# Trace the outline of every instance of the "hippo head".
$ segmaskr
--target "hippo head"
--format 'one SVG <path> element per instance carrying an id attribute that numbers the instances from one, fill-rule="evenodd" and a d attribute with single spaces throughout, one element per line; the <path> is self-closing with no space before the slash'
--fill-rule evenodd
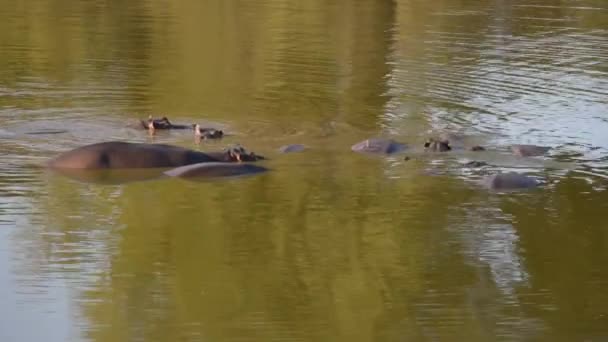
<path id="1" fill-rule="evenodd" d="M 153 129 L 167 129 L 171 128 L 172 124 L 170 122 L 167 117 L 163 117 L 160 119 L 153 119 L 152 115 L 149 115 L 147 122 L 145 123 L 145 127 L 152 130 Z"/>
<path id="2" fill-rule="evenodd" d="M 213 128 L 201 128 L 199 124 L 192 124 L 192 127 L 194 131 L 196 137 L 199 137 L 203 139 L 217 139 L 222 138 L 224 134 L 222 130 L 218 130 Z"/>
<path id="3" fill-rule="evenodd" d="M 228 148 L 224 154 L 224 160 L 230 162 L 242 162 L 262 160 L 266 158 L 263 157 L 252 152 L 248 152 L 242 147 L 237 145 L 233 147 Z"/>
<path id="4" fill-rule="evenodd" d="M 442 152 L 449 151 L 453 148 L 449 145 L 449 141 L 444 139 L 440 139 L 430 138 L 425 142 L 424 146 L 426 150 Z"/>
<path id="5" fill-rule="evenodd" d="M 208 130 L 207 130 L 206 134 L 208 138 L 215 139 L 222 138 L 224 133 L 223 132 L 222 130 L 210 129 Z"/>

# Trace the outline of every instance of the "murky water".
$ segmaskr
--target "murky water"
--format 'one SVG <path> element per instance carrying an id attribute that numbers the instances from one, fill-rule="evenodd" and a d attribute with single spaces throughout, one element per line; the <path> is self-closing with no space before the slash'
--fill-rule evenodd
<path id="1" fill-rule="evenodd" d="M 47 1 L 3 1 L 0 11 L 0 341 L 272 341 L 603 341 L 608 340 L 608 156 L 608 4 L 605 0 L 327 1 Z M 266 157 L 270 172 L 246 178 L 200 182 L 168 179 L 110 185 L 82 182 L 45 171 L 40 165 L 55 154 L 81 145 L 108 140 L 151 141 L 145 132 L 126 125 L 151 113 L 182 123 L 197 122 L 224 129 L 229 135 L 221 141 L 196 145 L 190 132 L 161 132 L 153 140 L 196 149 L 217 150 L 237 142 Z M 384 136 L 420 147 L 429 131 L 459 132 L 490 149 L 474 157 L 492 165 L 482 171 L 460 166 L 473 157 L 466 153 L 380 157 L 353 154 L 350 145 L 371 136 Z M 513 169 L 540 177 L 548 183 L 540 189 L 505 194 L 488 192 L 475 184 L 481 173 Z M 554 147 L 548 157 L 527 159 L 510 156 L 506 147 L 513 143 L 532 143 Z M 305 152 L 282 155 L 276 149 L 289 142 L 307 145 Z"/>

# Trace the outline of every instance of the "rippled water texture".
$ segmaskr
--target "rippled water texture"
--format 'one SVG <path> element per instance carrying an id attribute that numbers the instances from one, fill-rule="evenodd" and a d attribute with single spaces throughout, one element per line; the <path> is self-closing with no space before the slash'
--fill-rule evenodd
<path id="1" fill-rule="evenodd" d="M 608 194 L 608 3 L 604 0 L 440 0 L 428 1 L 402 0 L 112 1 L 3 1 L 0 10 L 0 341 L 608 341 Z M 62 151 L 104 140 L 152 141 L 144 131 L 127 126 L 148 114 L 168 116 L 173 122 L 222 128 L 225 139 L 196 144 L 191 131 L 159 132 L 152 140 L 210 152 L 237 143 L 270 159 L 260 163 L 270 171 L 246 177 L 195 182 L 171 178 L 113 184 L 87 182 L 48 172 L 40 165 Z M 539 189 L 504 193 L 487 190 L 478 184 L 483 176 L 501 171 L 521 171 L 544 182 Z M 429 134 L 444 131 L 461 134 L 465 145 L 482 144 L 486 152 L 424 153 L 421 148 Z M 405 144 L 411 149 L 383 157 L 352 152 L 351 145 L 370 137 L 386 137 Z M 514 157 L 507 146 L 514 143 L 552 146 L 546 157 Z M 280 146 L 302 143 L 305 150 L 281 155 Z M 488 163 L 483 167 L 463 166 L 472 160 Z"/>

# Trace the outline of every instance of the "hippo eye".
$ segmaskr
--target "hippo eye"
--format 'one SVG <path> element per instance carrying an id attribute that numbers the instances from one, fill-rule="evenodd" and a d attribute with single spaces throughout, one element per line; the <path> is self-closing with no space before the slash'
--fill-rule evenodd
<path id="1" fill-rule="evenodd" d="M 425 149 L 426 148 L 430 147 L 430 143 L 428 140 L 424 145 Z"/>

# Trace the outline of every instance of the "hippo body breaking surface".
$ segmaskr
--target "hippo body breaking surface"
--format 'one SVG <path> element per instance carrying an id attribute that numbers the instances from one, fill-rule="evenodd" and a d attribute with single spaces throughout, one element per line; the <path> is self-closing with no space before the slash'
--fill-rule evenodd
<path id="1" fill-rule="evenodd" d="M 508 190 L 525 189 L 537 187 L 540 183 L 536 179 L 531 177 L 524 174 L 513 172 L 509 172 L 505 173 L 501 173 L 489 176 L 488 176 L 483 180 L 483 184 L 489 188 L 493 190 Z"/>
<path id="2" fill-rule="evenodd" d="M 279 148 L 278 151 L 282 153 L 288 153 L 301 152 L 305 150 L 306 148 L 306 146 L 302 144 L 290 144 L 288 145 L 284 145 Z"/>
<path id="3" fill-rule="evenodd" d="M 188 125 L 174 124 L 169 121 L 167 117 L 163 117 L 160 119 L 154 119 L 150 116 L 147 121 L 140 120 L 141 125 L 144 129 L 148 129 L 152 128 L 161 130 L 170 129 L 192 129 L 192 125 Z"/>
<path id="4" fill-rule="evenodd" d="M 444 152 L 452 150 L 449 140 L 445 139 L 441 139 L 431 138 L 425 142 L 424 147 L 426 151 L 439 152 Z"/>
<path id="5" fill-rule="evenodd" d="M 390 139 L 376 138 L 372 138 L 362 141 L 351 146 L 351 150 L 355 152 L 365 153 L 386 154 L 390 154 L 399 152 L 405 149 L 406 145 L 395 141 Z"/>
<path id="6" fill-rule="evenodd" d="M 541 156 L 547 153 L 551 149 L 550 147 L 533 145 L 511 145 L 511 151 L 517 156 L 524 157 Z"/>
<path id="7" fill-rule="evenodd" d="M 231 152 L 218 152 L 204 153 L 175 146 L 160 144 L 128 143 L 116 141 L 99 143 L 80 147 L 64 153 L 48 162 L 48 166 L 52 168 L 75 169 L 127 169 L 150 168 L 166 168 L 206 162 L 226 162 L 235 161 Z M 251 160 L 248 154 L 242 161 L 256 160 L 255 155 L 251 154 Z"/>
<path id="8" fill-rule="evenodd" d="M 166 171 L 164 174 L 171 177 L 175 177 L 191 179 L 200 178 L 230 177 L 255 174 L 264 172 L 268 170 L 267 168 L 260 166 L 251 164 L 241 163 L 213 162 L 208 162 L 206 163 L 200 163 L 182 166 L 177 168 Z"/>

